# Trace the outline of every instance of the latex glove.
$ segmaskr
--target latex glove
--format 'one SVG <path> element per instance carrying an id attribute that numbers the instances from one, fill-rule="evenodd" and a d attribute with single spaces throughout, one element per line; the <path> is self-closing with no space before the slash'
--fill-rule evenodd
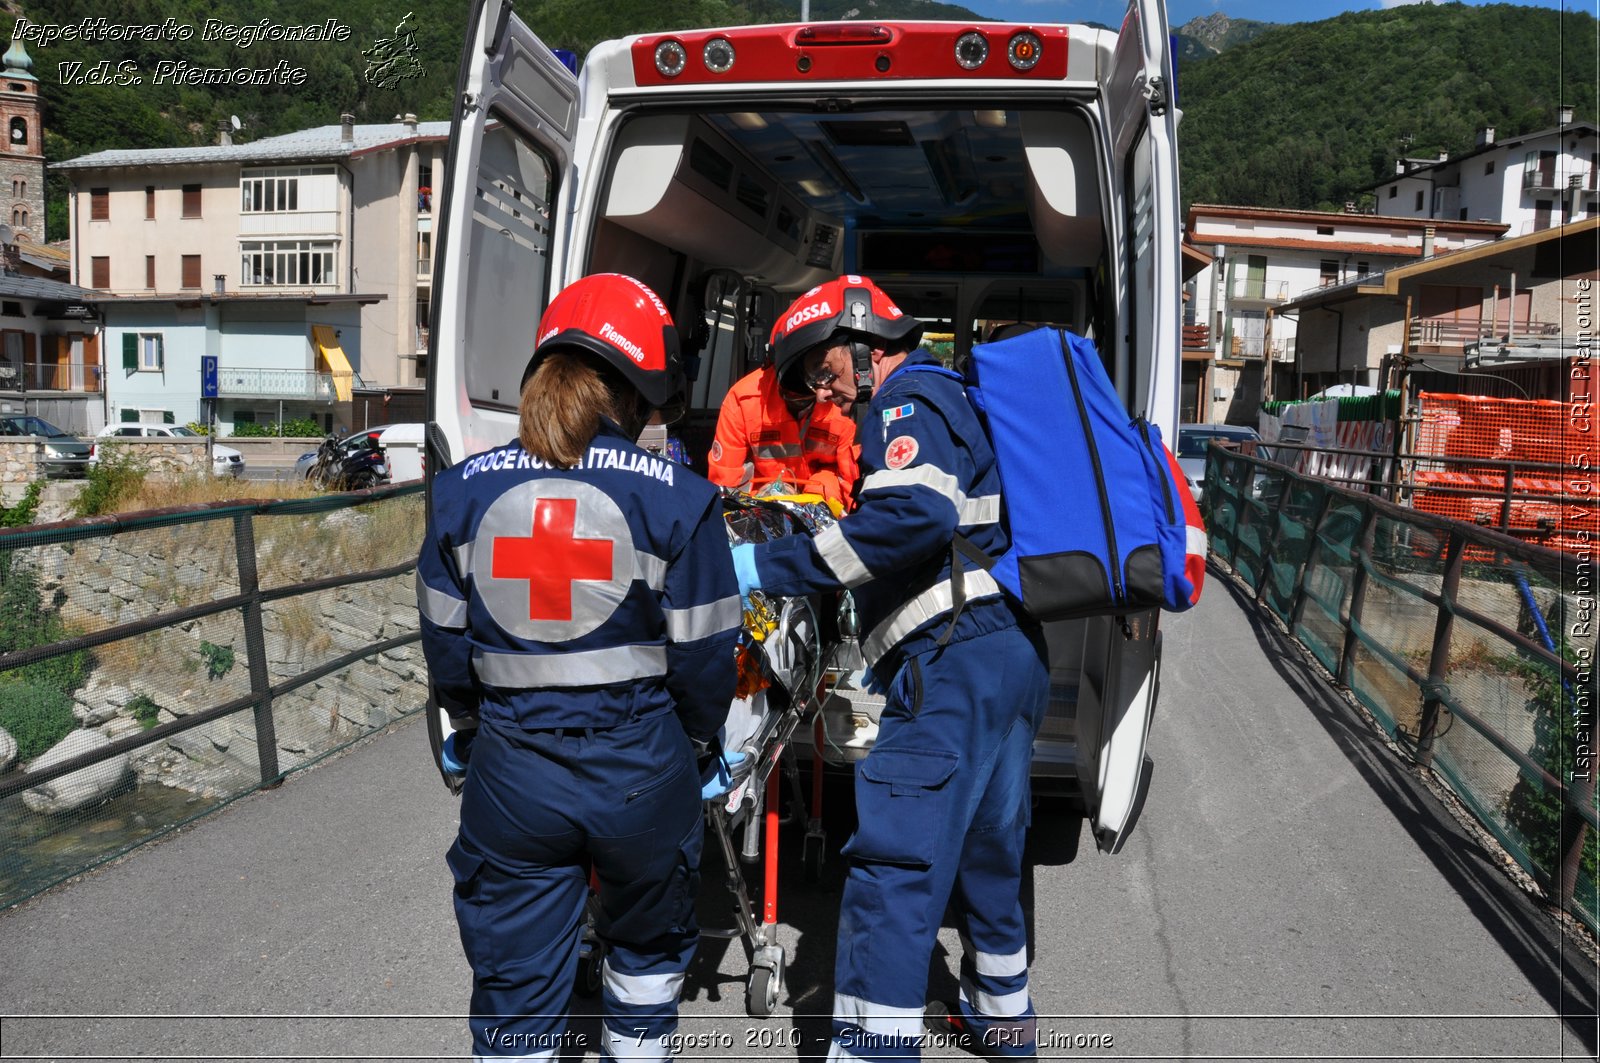
<path id="1" fill-rule="evenodd" d="M 735 752 L 712 756 L 706 763 L 701 771 L 701 800 L 711 800 L 724 796 L 733 788 L 733 775 L 746 758 L 744 752 Z"/>
<path id="2" fill-rule="evenodd" d="M 878 677 L 870 666 L 863 670 L 859 677 L 859 688 L 874 695 L 886 697 L 888 693 L 888 683 Z"/>
<path id="3" fill-rule="evenodd" d="M 748 601 L 749 591 L 761 589 L 761 582 L 755 559 L 755 544 L 738 544 L 731 547 L 735 573 L 738 581 L 740 598 Z"/>
<path id="4" fill-rule="evenodd" d="M 465 776 L 470 759 L 471 746 L 477 734 L 476 730 L 452 731 L 445 739 L 441 747 L 440 758 L 441 766 L 447 774 Z"/>

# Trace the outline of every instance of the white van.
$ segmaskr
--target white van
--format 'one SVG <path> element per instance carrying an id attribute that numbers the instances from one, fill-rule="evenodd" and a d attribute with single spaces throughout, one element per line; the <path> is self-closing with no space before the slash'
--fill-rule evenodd
<path id="1" fill-rule="evenodd" d="M 847 21 L 650 33 L 596 45 L 576 78 L 502 0 L 477 0 L 469 23 L 437 238 L 429 386 L 431 471 L 514 436 L 518 391 L 541 313 L 552 293 L 583 275 L 612 270 L 637 276 L 665 298 L 682 334 L 692 380 L 689 417 L 677 428 L 700 469 L 726 388 L 761 359 L 774 314 L 798 294 L 843 272 L 866 274 L 962 355 L 994 325 L 1020 321 L 1063 324 L 1095 340 L 1126 403 L 1175 438 L 1179 390 L 1180 247 L 1174 95 L 1164 0 L 1131 0 L 1119 32 L 1082 25 Z M 1108 619 L 1051 625 L 1053 708 L 1035 749 L 1035 775 L 1078 792 L 1102 850 L 1117 851 L 1137 816 L 1150 775 L 1144 744 L 1156 694 L 1159 643 L 1154 613 L 1122 626 Z"/>

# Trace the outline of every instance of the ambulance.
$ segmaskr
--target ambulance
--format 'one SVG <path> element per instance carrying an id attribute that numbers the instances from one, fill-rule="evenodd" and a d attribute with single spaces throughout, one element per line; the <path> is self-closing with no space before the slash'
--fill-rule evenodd
<path id="1" fill-rule="evenodd" d="M 663 296 L 679 327 L 691 379 L 687 417 L 672 428 L 700 470 L 726 389 L 761 360 L 775 314 L 801 292 L 845 272 L 868 275 L 960 357 L 1002 323 L 1063 325 L 1094 340 L 1126 404 L 1175 439 L 1180 371 L 1180 241 L 1173 70 L 1164 0 L 1130 0 L 1118 29 L 1066 23 L 839 21 L 648 33 L 596 45 L 575 75 L 502 0 L 477 0 L 468 26 L 438 224 L 429 359 L 429 471 L 446 476 L 449 465 L 515 436 L 518 394 L 541 313 L 552 294 L 583 275 L 612 271 L 635 275 Z M 1052 708 L 1035 747 L 1035 780 L 1074 793 L 1102 851 L 1119 850 L 1138 816 L 1151 775 L 1145 744 L 1157 692 L 1160 643 L 1155 614 L 1051 624 Z"/>

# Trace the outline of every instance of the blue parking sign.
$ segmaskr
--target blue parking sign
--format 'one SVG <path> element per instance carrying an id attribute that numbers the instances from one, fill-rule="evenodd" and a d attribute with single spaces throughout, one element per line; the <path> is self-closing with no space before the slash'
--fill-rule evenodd
<path id="1" fill-rule="evenodd" d="M 202 356 L 202 398 L 214 399 L 218 397 L 218 356 Z"/>

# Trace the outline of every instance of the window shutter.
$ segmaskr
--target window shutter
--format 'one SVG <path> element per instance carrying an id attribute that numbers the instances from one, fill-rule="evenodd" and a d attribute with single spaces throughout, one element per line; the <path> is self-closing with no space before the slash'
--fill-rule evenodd
<path id="1" fill-rule="evenodd" d="M 126 332 L 122 335 L 123 345 L 123 369 L 129 371 L 137 371 L 139 367 L 139 338 L 136 333 Z"/>

